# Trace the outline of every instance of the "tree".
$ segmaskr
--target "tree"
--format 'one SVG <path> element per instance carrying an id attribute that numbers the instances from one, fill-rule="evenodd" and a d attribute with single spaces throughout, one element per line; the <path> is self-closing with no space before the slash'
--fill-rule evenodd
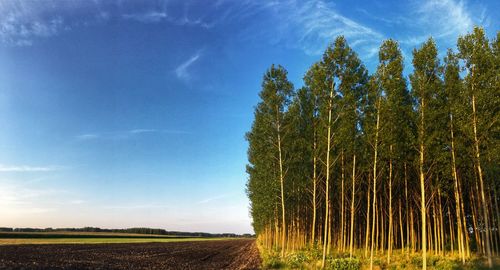
<path id="1" fill-rule="evenodd" d="M 455 203 L 455 212 L 457 224 L 457 241 L 459 253 L 463 263 L 465 263 L 465 241 L 464 237 L 467 229 L 463 227 L 462 218 L 462 214 L 460 206 L 462 199 L 461 193 L 459 190 L 456 155 L 455 138 L 454 118 L 458 114 L 460 97 L 462 90 L 462 82 L 459 74 L 460 69 L 457 56 L 449 49 L 447 55 L 445 58 L 445 64 L 444 85 L 447 97 L 447 103 L 448 107 L 446 111 L 449 116 L 449 130 L 450 134 L 449 141 L 451 157 L 451 164 L 450 164 L 453 180 Z"/>
<path id="2" fill-rule="evenodd" d="M 426 198 L 425 194 L 426 184 L 426 173 L 427 169 L 426 158 L 426 147 L 429 143 L 429 134 L 427 134 L 427 125 L 429 121 L 426 117 L 428 110 L 427 104 L 436 90 L 440 87 L 439 70 L 439 61 L 437 57 L 437 49 L 434 41 L 430 38 L 418 49 L 414 49 L 413 54 L 413 60 L 414 72 L 410 76 L 413 94 L 417 101 L 417 109 L 419 117 L 418 126 L 419 163 L 419 176 L 421 195 L 420 201 L 421 215 L 421 233 L 422 237 L 421 241 L 422 247 L 423 269 L 425 270 L 427 266 L 427 245 Z"/>
<path id="3" fill-rule="evenodd" d="M 403 175 L 404 165 L 411 155 L 411 146 L 414 135 L 412 119 L 413 117 L 411 96 L 406 86 L 406 81 L 403 75 L 403 58 L 397 42 L 394 40 L 390 39 L 383 42 L 379 51 L 379 68 L 377 73 L 380 87 L 384 94 L 385 98 L 382 110 L 382 122 L 391 124 L 386 125 L 383 132 L 385 153 L 386 158 L 389 162 L 388 190 L 389 194 L 388 202 L 389 206 L 388 245 L 387 260 L 389 263 L 393 245 L 393 209 L 392 205 L 394 178 L 395 175 Z"/>
<path id="4" fill-rule="evenodd" d="M 491 96 L 494 88 L 494 79 L 499 75 L 494 73 L 495 69 L 493 67 L 494 60 L 488 40 L 485 36 L 483 29 L 475 27 L 472 33 L 458 39 L 458 46 L 460 58 L 465 62 L 465 69 L 467 73 L 464 80 L 465 88 L 470 99 L 471 117 L 470 122 L 472 126 L 472 135 L 474 143 L 474 160 L 479 182 L 485 229 L 486 254 L 487 254 L 489 268 L 493 267 L 491 254 L 490 239 L 490 226 L 486 195 L 484 174 L 481 159 L 482 142 L 481 137 L 488 138 L 488 132 L 497 122 L 499 118 L 494 116 L 497 111 L 494 106 L 495 104 L 498 109 L 498 101 L 495 102 L 495 97 Z"/>
<path id="5" fill-rule="evenodd" d="M 269 70 L 265 73 L 260 94 L 261 101 L 257 106 L 255 113 L 255 121 L 253 125 L 252 130 L 247 136 L 250 145 L 249 158 L 251 164 L 247 170 L 250 175 L 249 186 L 255 181 L 266 183 L 266 182 L 273 178 L 264 170 L 268 169 L 269 164 L 273 164 L 273 170 L 278 179 L 280 194 L 279 194 L 281 209 L 281 256 L 284 257 L 286 246 L 286 214 L 284 186 L 285 185 L 284 150 L 283 140 L 287 131 L 288 126 L 284 119 L 293 94 L 293 85 L 287 80 L 287 72 L 283 67 L 272 65 Z M 253 192 L 254 188 L 248 188 L 250 196 L 256 196 Z M 262 229 L 260 223 L 256 230 Z M 260 172 L 263 176 L 262 178 L 258 177 Z M 254 205 L 252 205 L 252 211 L 254 211 Z M 264 164 L 259 164 L 264 160 Z"/>

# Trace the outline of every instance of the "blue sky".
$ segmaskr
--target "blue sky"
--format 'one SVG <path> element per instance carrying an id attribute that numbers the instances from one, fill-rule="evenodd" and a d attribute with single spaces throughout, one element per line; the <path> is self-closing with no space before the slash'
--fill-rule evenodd
<path id="1" fill-rule="evenodd" d="M 139 226 L 158 227 L 169 230 L 252 233 L 245 190 L 246 143 L 243 136 L 250 127 L 263 73 L 273 63 L 283 64 L 288 70 L 290 78 L 298 88 L 306 69 L 320 58 L 322 52 L 337 35 L 344 35 L 372 73 L 376 66 L 378 45 L 387 37 L 400 40 L 408 72 L 411 61 L 411 50 L 432 34 L 437 42 L 442 55 L 448 47 L 454 48 L 457 37 L 469 31 L 476 24 L 483 25 L 491 38 L 499 28 L 499 1 L 446 0 L 398 1 L 321 1 L 317 0 L 261 1 L 161 1 L 61 1 L 21 1 L 7 0 L 0 2 L 0 226 L 19 227 L 72 227 L 93 226 L 116 228 Z"/>

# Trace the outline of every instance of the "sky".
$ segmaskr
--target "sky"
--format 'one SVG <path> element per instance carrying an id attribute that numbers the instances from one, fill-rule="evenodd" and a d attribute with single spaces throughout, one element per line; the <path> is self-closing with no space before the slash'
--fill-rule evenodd
<path id="1" fill-rule="evenodd" d="M 182 231 L 252 233 L 249 203 L 245 193 L 247 143 L 243 137 L 250 128 L 263 74 L 271 64 L 282 64 L 295 86 L 300 88 L 305 71 L 321 57 L 323 50 L 339 35 L 344 35 L 371 73 L 376 68 L 378 47 L 383 39 L 392 38 L 399 40 L 405 59 L 406 73 L 411 72 L 411 52 L 431 35 L 436 41 L 442 57 L 448 48 L 455 49 L 457 37 L 470 31 L 474 25 L 482 25 L 491 39 L 500 28 L 500 1 L 447 0 L 333 1 L 308 0 L 266 1 L 225 0 L 212 1 L 174 0 L 143 1 L 113 0 L 24 0 L 2 0 L 0 4 L 0 227 L 76 227 L 93 226 L 105 228 L 150 227 Z"/>

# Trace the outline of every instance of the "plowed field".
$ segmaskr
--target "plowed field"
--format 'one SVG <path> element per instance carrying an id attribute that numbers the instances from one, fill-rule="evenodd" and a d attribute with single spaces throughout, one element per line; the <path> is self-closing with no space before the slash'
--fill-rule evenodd
<path id="1" fill-rule="evenodd" d="M 237 240 L 225 240 L 194 242 L 148 243 L 114 244 L 82 244 L 12 245 L 0 246 L 0 269 L 7 269 L 259 269 L 261 261 L 254 239 L 239 239 Z"/>

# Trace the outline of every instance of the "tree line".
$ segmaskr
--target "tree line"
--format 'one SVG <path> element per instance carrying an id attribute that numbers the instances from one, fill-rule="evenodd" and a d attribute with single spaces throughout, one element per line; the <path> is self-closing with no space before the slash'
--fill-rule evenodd
<path id="1" fill-rule="evenodd" d="M 115 233 L 129 233 L 134 234 L 157 235 L 179 236 L 182 237 L 208 237 L 206 238 L 214 237 L 212 238 L 228 237 L 232 238 L 239 237 L 253 237 L 253 235 L 247 234 L 223 233 L 190 232 L 172 231 L 168 231 L 164 229 L 156 228 L 138 227 L 134 228 L 118 229 L 108 229 L 96 227 L 70 228 L 22 228 L 0 227 L 0 232 L 15 232 L 13 233 L 22 232 L 24 233 L 29 232 L 44 232 L 48 233 L 55 232 L 92 232 Z"/>
<path id="2" fill-rule="evenodd" d="M 493 255 L 500 252 L 499 170 L 500 32 L 490 41 L 481 27 L 475 27 L 472 32 L 458 38 L 456 51 L 449 49 L 441 62 L 435 42 L 432 38 L 413 50 L 412 71 L 408 78 L 404 76 L 404 59 L 397 41 L 392 39 L 383 41 L 378 52 L 379 60 L 376 71 L 371 75 L 344 37 L 340 36 L 326 49 L 321 59 L 310 67 L 303 77 L 303 86 L 295 90 L 283 66 L 273 65 L 265 72 L 251 130 L 245 135 L 248 142 L 247 190 L 254 230 L 265 247 L 280 250 L 282 257 L 288 252 L 311 245 L 322 250 L 323 266 L 326 257 L 333 252 L 349 253 L 350 258 L 356 250 L 370 260 L 372 268 L 374 254 L 382 255 L 390 262 L 393 249 L 401 249 L 408 254 L 421 253 L 423 270 L 427 268 L 427 254 L 443 255 L 449 253 L 457 254 L 463 262 L 474 253 L 485 255 L 491 268 Z"/>

